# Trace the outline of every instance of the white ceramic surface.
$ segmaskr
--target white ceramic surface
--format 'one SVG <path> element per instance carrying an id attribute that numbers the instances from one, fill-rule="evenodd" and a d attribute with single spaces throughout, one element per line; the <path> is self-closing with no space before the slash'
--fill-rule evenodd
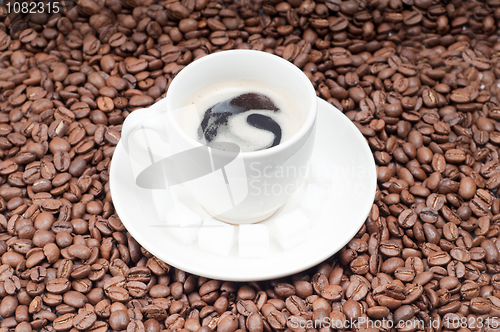
<path id="1" fill-rule="evenodd" d="M 149 108 L 136 110 L 129 115 L 123 125 L 122 134 L 123 142 L 130 145 L 135 143 L 135 131 L 143 128 L 155 130 L 171 147 L 172 152 L 194 152 L 200 147 L 205 147 L 184 132 L 179 124 L 188 112 L 199 116 L 195 105 L 186 106 L 194 93 L 211 84 L 237 80 L 243 78 L 256 81 L 261 81 L 285 89 L 293 96 L 304 119 L 302 127 L 289 139 L 274 147 L 259 151 L 239 153 L 234 162 L 223 163 L 223 169 L 218 169 L 207 175 L 183 182 L 195 200 L 214 216 L 222 220 L 235 224 L 252 223 L 260 221 L 275 213 L 293 194 L 300 184 L 301 176 L 268 176 L 279 168 L 306 169 L 313 148 L 317 101 L 314 89 L 310 81 L 304 73 L 294 65 L 280 57 L 264 52 L 248 50 L 230 50 L 209 55 L 196 60 L 181 71 L 172 81 L 166 97 Z M 209 159 L 205 154 L 199 154 L 187 165 L 177 165 L 177 169 L 182 169 L 184 174 L 188 173 L 187 167 L 197 168 Z M 220 161 L 225 160 L 224 156 L 217 157 L 216 149 L 211 149 L 211 158 Z M 149 159 L 140 157 L 140 153 L 131 153 L 131 157 L 135 162 Z M 266 187 L 278 187 L 287 189 L 273 193 L 267 192 Z"/>
<path id="2" fill-rule="evenodd" d="M 260 258 L 240 258 L 238 254 L 238 242 L 235 242 L 228 257 L 222 257 L 201 249 L 196 242 L 189 245 L 183 244 L 176 239 L 158 216 L 153 201 L 161 200 L 162 190 L 146 190 L 135 185 L 129 159 L 120 142 L 116 149 L 111 163 L 110 186 L 114 205 L 121 220 L 127 229 L 142 246 L 161 260 L 190 273 L 216 279 L 239 281 L 254 281 L 281 277 L 302 271 L 320 263 L 339 251 L 357 232 L 365 221 L 372 205 L 376 189 L 376 169 L 372 154 L 365 139 L 349 119 L 328 103 L 318 99 L 318 112 L 316 134 L 316 141 L 311 159 L 314 163 L 322 165 L 333 171 L 330 193 L 316 219 L 312 221 L 310 230 L 302 243 L 288 250 L 283 250 L 274 238 L 270 226 L 271 238 L 268 256 Z M 266 225 L 272 225 L 274 219 L 298 207 L 306 185 L 310 179 L 305 181 L 288 202 L 274 215 L 262 223 Z M 181 190 L 177 192 L 180 201 L 204 218 L 209 215 L 186 193 Z"/>

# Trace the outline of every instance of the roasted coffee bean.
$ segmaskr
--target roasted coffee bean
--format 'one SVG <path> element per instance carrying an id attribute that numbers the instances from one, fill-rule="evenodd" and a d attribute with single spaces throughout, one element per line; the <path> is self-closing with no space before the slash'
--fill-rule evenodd
<path id="1" fill-rule="evenodd" d="M 67 313 L 63 315 L 60 315 L 62 316 L 56 318 L 53 322 L 53 327 L 55 331 L 63 331 L 68 330 L 73 327 L 73 319 L 76 315 L 71 313 Z"/>
<path id="2" fill-rule="evenodd" d="M 435 266 L 445 265 L 449 263 L 451 259 L 450 255 L 446 252 L 438 252 L 440 251 L 430 254 L 428 258 L 428 260 L 429 264 Z"/>
<path id="3" fill-rule="evenodd" d="M 343 290 L 341 286 L 337 285 L 329 285 L 325 287 L 321 293 L 321 294 L 325 299 L 333 301 L 337 301 L 342 298 L 343 294 Z M 301 310 L 298 312 L 303 311 L 305 310 Z"/>
<path id="4" fill-rule="evenodd" d="M 417 216 L 415 212 L 409 209 L 404 211 L 400 214 L 398 218 L 398 222 L 402 228 L 408 228 L 413 226 L 417 220 Z"/>
<path id="5" fill-rule="evenodd" d="M 71 285 L 68 279 L 66 278 L 56 278 L 49 280 L 46 286 L 46 290 L 51 293 L 58 294 L 62 294 L 66 292 L 70 289 Z"/>
<path id="6" fill-rule="evenodd" d="M 275 309 L 271 309 L 273 310 L 266 316 L 266 318 L 270 326 L 275 329 L 283 329 L 286 325 L 287 320 L 285 315 L 281 312 Z"/>
<path id="7" fill-rule="evenodd" d="M 129 293 L 125 288 L 117 286 L 112 286 L 107 289 L 107 293 L 108 297 L 114 301 L 123 302 L 128 300 L 129 298 Z"/>
<path id="8" fill-rule="evenodd" d="M 79 308 L 83 307 L 88 300 L 86 296 L 83 294 L 79 292 L 75 291 L 69 291 L 63 294 L 63 301 L 67 304 L 71 306 Z"/>
<path id="9" fill-rule="evenodd" d="M 81 330 L 85 330 L 89 328 L 93 325 L 97 318 L 95 313 L 91 311 L 84 310 L 74 317 L 73 318 L 73 325 L 76 329 Z"/>
<path id="10" fill-rule="evenodd" d="M 121 330 L 126 329 L 130 321 L 130 318 L 126 310 L 115 310 L 117 311 L 113 311 L 109 317 L 109 323 L 111 327 L 115 330 Z"/>
<path id="11" fill-rule="evenodd" d="M 348 319 L 354 321 L 358 319 L 361 315 L 363 311 L 362 306 L 359 302 L 352 300 L 348 300 L 343 304 L 342 309 Z"/>

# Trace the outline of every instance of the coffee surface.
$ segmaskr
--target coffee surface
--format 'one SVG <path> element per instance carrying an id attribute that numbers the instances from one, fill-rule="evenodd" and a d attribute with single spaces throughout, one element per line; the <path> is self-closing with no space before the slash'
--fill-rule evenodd
<path id="1" fill-rule="evenodd" d="M 289 92 L 282 88 L 251 80 L 236 80 L 228 82 L 223 82 L 208 86 L 197 92 L 190 100 L 196 107 L 200 119 L 195 126 L 191 123 L 183 126 L 190 136 L 209 146 L 222 142 L 228 142 L 237 144 L 243 152 L 257 151 L 267 149 L 278 145 L 286 141 L 298 131 L 304 122 L 304 117 L 298 108 Z M 195 122 L 191 119 L 183 121 Z"/>
<path id="2" fill-rule="evenodd" d="M 246 141 L 242 142 L 241 130 L 248 131 L 254 128 L 272 133 L 274 137 L 270 141 L 267 133 L 263 141 L 259 139 L 259 143 L 269 141 L 260 149 L 266 149 L 280 144 L 282 135 L 281 126 L 272 118 L 272 113 L 280 111 L 270 98 L 264 95 L 255 93 L 246 93 L 221 102 L 206 111 L 203 120 L 200 125 L 199 132 L 199 139 L 205 139 L 208 145 L 213 141 L 221 140 L 225 141 L 229 140 L 240 145 L 255 143 L 257 138 L 249 138 L 250 142 Z M 264 114 L 254 113 L 249 114 L 249 111 L 258 111 L 257 110 L 272 112 Z M 246 124 L 240 119 L 234 119 L 240 117 L 246 118 Z"/>

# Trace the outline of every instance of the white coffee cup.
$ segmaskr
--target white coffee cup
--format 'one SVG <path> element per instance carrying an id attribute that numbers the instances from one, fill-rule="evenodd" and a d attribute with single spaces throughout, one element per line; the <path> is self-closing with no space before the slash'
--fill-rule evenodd
<path id="1" fill-rule="evenodd" d="M 167 96 L 147 109 L 137 109 L 126 118 L 122 130 L 122 142 L 133 163 L 138 165 L 139 171 L 134 172 L 137 183 L 144 180 L 154 187 L 154 183 L 160 183 L 167 188 L 174 185 L 184 185 L 196 201 L 210 214 L 220 220 L 234 224 L 241 224 L 259 222 L 273 215 L 292 195 L 301 183 L 307 172 L 307 167 L 314 145 L 317 99 L 314 88 L 305 74 L 291 63 L 277 56 L 265 52 L 246 50 L 229 50 L 208 55 L 195 61 L 183 69 L 173 80 L 169 87 Z M 295 135 L 280 144 L 269 149 L 251 152 L 225 151 L 207 147 L 191 137 L 180 127 L 180 117 L 193 116 L 195 122 L 198 111 L 186 105 L 192 95 L 203 88 L 217 82 L 234 80 L 242 78 L 261 81 L 287 89 L 296 99 L 304 116 L 304 123 Z M 153 143 L 140 143 L 137 133 L 145 130 L 154 131 L 160 138 Z M 161 158 L 167 157 L 163 163 L 155 163 L 159 158 L 147 144 L 156 145 L 156 149 Z M 157 144 L 161 140 L 161 147 Z"/>

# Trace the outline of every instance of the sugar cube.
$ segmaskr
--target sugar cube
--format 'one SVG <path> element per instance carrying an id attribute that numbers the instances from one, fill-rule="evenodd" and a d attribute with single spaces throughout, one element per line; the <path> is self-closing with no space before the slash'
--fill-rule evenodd
<path id="1" fill-rule="evenodd" d="M 316 184 L 308 184 L 305 190 L 300 203 L 300 207 L 308 216 L 312 220 L 316 220 L 321 214 L 323 204 L 326 198 L 326 190 Z"/>
<path id="2" fill-rule="evenodd" d="M 202 220 L 199 214 L 196 213 L 188 208 L 183 204 L 183 203 L 177 202 L 167 213 L 166 218 L 166 222 L 169 230 L 173 236 L 181 242 L 185 244 L 192 244 L 196 239 L 198 231 L 202 223 Z"/>
<path id="3" fill-rule="evenodd" d="M 310 228 L 310 221 L 306 214 L 299 208 L 297 208 L 277 218 L 274 224 L 274 236 L 283 249 L 290 249 L 298 245 L 307 239 Z"/>
<path id="4" fill-rule="evenodd" d="M 264 257 L 268 254 L 269 248 L 269 235 L 268 226 L 261 224 L 251 224 L 247 225 L 239 225 L 239 258 L 255 258 Z"/>
<path id="5" fill-rule="evenodd" d="M 162 221 L 165 216 L 170 209 L 173 209 L 178 201 L 177 197 L 172 195 L 172 191 L 168 189 L 151 189 L 152 201 L 155 208 L 157 214 Z"/>
<path id="6" fill-rule="evenodd" d="M 234 240 L 234 234 L 235 226 L 223 222 L 215 219 L 213 217 L 209 217 L 204 220 L 198 234 L 198 242 L 200 248 L 219 256 L 226 257 L 228 256 L 233 246 Z"/>
<path id="7" fill-rule="evenodd" d="M 331 190 L 330 189 L 333 183 L 333 171 L 329 164 L 325 162 L 320 161 L 316 159 L 311 159 L 309 166 L 309 180 L 310 182 L 318 185 L 327 190 Z"/>

